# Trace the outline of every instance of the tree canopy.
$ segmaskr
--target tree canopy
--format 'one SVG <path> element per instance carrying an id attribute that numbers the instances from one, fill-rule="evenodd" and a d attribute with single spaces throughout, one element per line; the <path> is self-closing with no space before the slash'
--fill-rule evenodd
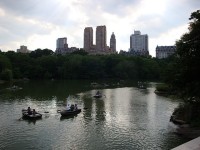
<path id="1" fill-rule="evenodd" d="M 2 58 L 0 62 L 1 72 L 6 69 L 10 69 L 11 70 L 2 73 L 8 73 L 12 74 L 13 78 L 17 79 L 21 78 L 38 79 L 92 79 L 103 79 L 107 78 L 114 79 L 122 79 L 145 80 L 157 80 L 161 79 L 161 75 L 164 71 L 164 67 L 160 64 L 165 64 L 166 61 L 148 57 L 125 56 L 116 54 L 114 55 L 87 55 L 84 51 L 76 52 L 71 54 L 61 55 L 56 55 L 53 51 L 46 49 L 42 50 L 38 49 L 28 54 L 12 52 L 5 52 L 0 54 Z"/>
<path id="2" fill-rule="evenodd" d="M 192 21 L 189 24 L 189 32 L 184 34 L 181 38 L 181 39 L 176 42 L 177 52 L 177 62 L 175 66 L 176 67 L 176 71 L 174 73 L 174 86 L 178 88 L 179 90 L 184 92 L 183 94 L 190 96 L 200 96 L 200 78 L 199 74 L 200 70 L 200 10 L 196 10 L 198 11 L 193 12 L 188 20 Z"/>

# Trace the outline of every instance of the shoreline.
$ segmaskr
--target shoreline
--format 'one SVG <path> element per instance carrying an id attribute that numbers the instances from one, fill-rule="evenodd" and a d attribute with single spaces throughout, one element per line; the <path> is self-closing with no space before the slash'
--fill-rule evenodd
<path id="1" fill-rule="evenodd" d="M 183 137 L 188 139 L 192 139 L 196 138 L 200 136 L 200 127 L 191 127 L 190 124 L 189 124 L 182 120 L 175 119 L 173 115 L 172 115 L 170 119 L 170 122 L 174 123 L 173 124 L 177 126 L 175 133 Z"/>
<path id="2" fill-rule="evenodd" d="M 197 127 L 192 127 L 191 124 L 190 124 L 186 121 L 187 119 L 183 117 L 188 115 L 188 109 L 183 109 L 183 111 L 180 111 L 180 107 L 177 107 L 173 112 L 170 118 L 170 122 L 172 122 L 175 126 L 176 124 L 177 128 L 175 132 L 177 134 L 185 138 L 192 139 L 194 139 L 200 136 L 200 128 L 199 124 Z M 168 92 L 163 91 L 155 90 L 155 94 L 160 95 L 166 97 L 171 97 L 173 95 L 173 97 L 179 98 L 176 94 L 172 94 Z"/>
<path id="3" fill-rule="evenodd" d="M 183 124 L 185 125 L 178 125 L 178 127 L 175 132 L 175 133 L 185 138 L 192 139 L 194 139 L 200 136 L 200 127 L 196 128 L 191 127 L 187 124 Z"/>

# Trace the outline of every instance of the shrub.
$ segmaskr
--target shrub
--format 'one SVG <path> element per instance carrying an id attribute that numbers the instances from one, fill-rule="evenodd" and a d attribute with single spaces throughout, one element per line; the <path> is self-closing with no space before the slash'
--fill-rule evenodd
<path id="1" fill-rule="evenodd" d="M 2 81 L 3 80 L 10 81 L 13 79 L 13 75 L 11 70 L 10 69 L 6 69 L 2 71 L 0 76 L 1 76 Z"/>

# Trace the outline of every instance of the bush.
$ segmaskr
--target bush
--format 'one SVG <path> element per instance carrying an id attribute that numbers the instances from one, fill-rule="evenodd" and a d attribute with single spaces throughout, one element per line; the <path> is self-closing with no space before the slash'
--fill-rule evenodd
<path id="1" fill-rule="evenodd" d="M 11 70 L 10 69 L 6 69 L 2 71 L 1 74 L 1 78 L 2 80 L 11 81 L 13 79 L 13 75 Z"/>
<path id="2" fill-rule="evenodd" d="M 168 85 L 166 84 L 157 84 L 156 86 L 156 90 L 160 92 L 169 92 L 169 88 L 170 89 Z"/>

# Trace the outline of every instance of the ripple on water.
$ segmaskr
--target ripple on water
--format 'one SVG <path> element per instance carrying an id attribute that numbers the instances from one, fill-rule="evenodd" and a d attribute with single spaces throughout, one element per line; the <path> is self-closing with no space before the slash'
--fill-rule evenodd
<path id="1" fill-rule="evenodd" d="M 119 88 L 117 89 L 103 89 L 107 99 L 99 101 L 88 99 L 83 99 L 81 102 L 83 106 L 87 106 L 88 109 L 82 111 L 81 113 L 74 117 L 66 119 L 61 119 L 59 113 L 57 113 L 57 109 L 61 109 L 61 106 L 56 106 L 58 105 L 55 98 L 50 99 L 46 101 L 42 98 L 32 100 L 32 98 L 27 98 L 22 100 L 13 100 L 4 102 L 0 101 L 0 114 L 2 122 L 0 122 L 0 149 L 63 149 L 100 150 L 121 149 L 119 150 L 146 149 L 168 149 L 182 142 L 181 139 L 168 130 L 168 118 L 175 105 L 173 101 L 154 95 L 153 90 L 142 94 L 140 91 L 134 88 Z M 20 118 L 21 114 L 20 110 L 27 107 L 30 103 L 32 105 L 42 112 L 48 110 L 49 114 L 43 116 L 42 120 L 39 120 L 35 122 L 24 121 L 17 121 L 16 118 Z M 12 113 L 7 114 L 9 110 L 13 110 Z"/>

